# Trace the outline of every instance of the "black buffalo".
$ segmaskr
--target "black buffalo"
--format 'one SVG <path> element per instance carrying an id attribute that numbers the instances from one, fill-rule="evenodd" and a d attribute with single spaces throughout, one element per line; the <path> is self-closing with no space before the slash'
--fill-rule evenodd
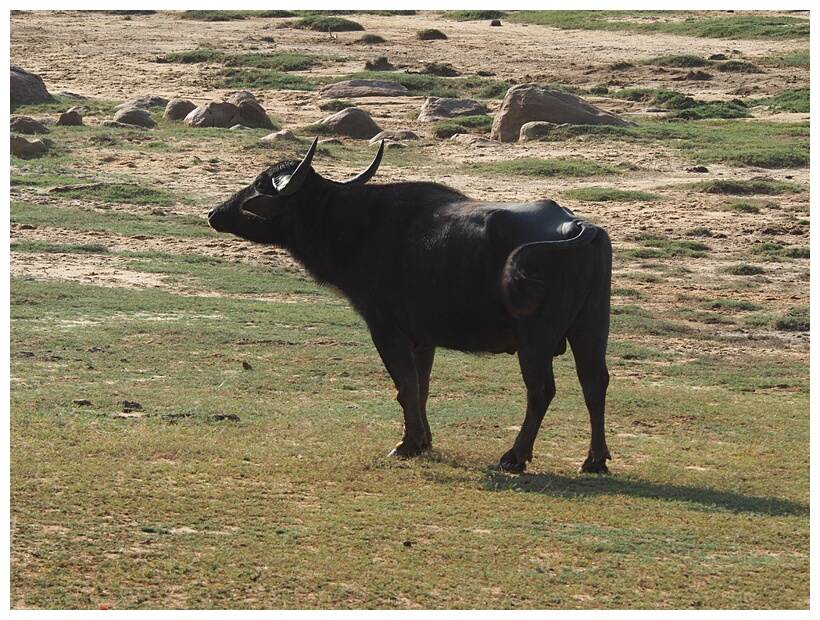
<path id="1" fill-rule="evenodd" d="M 606 460 L 611 458 L 605 441 L 604 412 L 609 376 L 605 359 L 609 327 L 611 244 L 606 232 L 549 200 L 510 204 L 477 201 L 441 184 L 418 182 L 365 185 L 379 166 L 384 144 L 367 170 L 351 179 L 339 183 L 321 177 L 310 165 L 318 142 L 314 141 L 303 161 L 280 162 L 259 175 L 251 184 L 208 213 L 213 229 L 289 250 L 320 283 L 331 284 L 344 293 L 367 324 L 376 347 L 397 388 L 404 415 L 404 435 L 391 454 L 411 457 L 431 447 L 431 434 L 426 413 L 430 375 L 436 346 L 470 352 L 517 353 L 528 397 L 525 419 L 512 448 L 500 458 L 501 469 L 523 470 L 532 458 L 534 440 L 555 390 L 552 360 L 570 344 L 591 422 L 591 442 L 582 472 L 607 472 Z"/>

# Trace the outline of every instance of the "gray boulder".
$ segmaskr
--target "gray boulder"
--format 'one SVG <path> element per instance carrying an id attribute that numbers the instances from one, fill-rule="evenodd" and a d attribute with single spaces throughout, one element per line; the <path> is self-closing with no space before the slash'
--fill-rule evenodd
<path id="1" fill-rule="evenodd" d="M 41 103 L 51 101 L 52 97 L 47 90 L 42 78 L 23 69 L 14 65 L 10 65 L 11 74 L 10 81 L 10 104 Z"/>
<path id="2" fill-rule="evenodd" d="M 382 130 L 372 119 L 369 114 L 359 108 L 354 107 L 347 108 L 321 121 L 321 124 L 330 129 L 333 133 L 357 139 L 370 139 Z"/>
<path id="3" fill-rule="evenodd" d="M 71 109 L 61 114 L 56 124 L 60 126 L 83 126 L 83 118 L 81 113 L 75 109 Z"/>
<path id="4" fill-rule="evenodd" d="M 370 144 L 377 144 L 382 140 L 396 142 L 407 140 L 420 140 L 419 136 L 412 131 L 400 130 L 385 130 L 380 132 L 370 139 Z"/>
<path id="5" fill-rule="evenodd" d="M 375 96 L 385 97 L 408 96 L 411 94 L 407 88 L 400 84 L 394 82 L 379 80 L 355 79 L 329 85 L 323 88 L 319 92 L 319 97 L 328 98 L 362 97 Z"/>
<path id="6" fill-rule="evenodd" d="M 10 150 L 11 154 L 24 158 L 33 156 L 46 151 L 46 146 L 40 139 L 29 140 L 21 136 L 10 135 Z"/>
<path id="7" fill-rule="evenodd" d="M 521 127 L 527 122 L 536 121 L 545 121 L 557 124 L 602 124 L 626 126 L 635 125 L 588 103 L 576 95 L 554 88 L 523 84 L 515 86 L 509 89 L 494 120 L 491 133 L 491 139 L 503 142 L 511 142 L 519 140 Z"/>
<path id="8" fill-rule="evenodd" d="M 119 109 L 115 114 L 113 120 L 118 123 L 129 125 L 133 125 L 150 129 L 156 126 L 156 122 L 151 117 L 149 112 L 143 109 L 131 106 Z"/>
<path id="9" fill-rule="evenodd" d="M 228 100 L 228 102 L 236 105 L 239 110 L 243 124 L 253 127 L 260 127 L 273 130 L 274 126 L 264 109 L 250 92 L 243 90 L 233 94 Z"/>
<path id="10" fill-rule="evenodd" d="M 43 123 L 31 117 L 19 115 L 12 115 L 10 118 L 10 131 L 25 134 L 47 134 L 51 132 Z"/>
<path id="11" fill-rule="evenodd" d="M 450 119 L 461 116 L 470 116 L 486 114 L 486 108 L 478 102 L 470 99 L 448 98 L 428 97 L 423 104 L 418 121 L 431 122 Z"/>
<path id="12" fill-rule="evenodd" d="M 238 107 L 232 103 L 224 102 L 212 102 L 197 107 L 188 114 L 183 120 L 184 124 L 194 127 L 231 127 L 241 122 L 241 113 Z"/>
<path id="13" fill-rule="evenodd" d="M 170 100 L 166 105 L 165 110 L 162 117 L 167 120 L 177 121 L 181 121 L 192 111 L 197 107 L 195 104 L 188 100 L 175 98 Z"/>
<path id="14" fill-rule="evenodd" d="M 118 105 L 115 109 L 119 109 L 127 107 L 135 107 L 143 109 L 154 107 L 164 107 L 168 105 L 169 100 L 159 96 L 146 96 Z"/>
<path id="15" fill-rule="evenodd" d="M 560 125 L 545 121 L 530 121 L 521 126 L 519 134 L 519 141 L 535 140 L 546 135 L 547 135 Z"/>

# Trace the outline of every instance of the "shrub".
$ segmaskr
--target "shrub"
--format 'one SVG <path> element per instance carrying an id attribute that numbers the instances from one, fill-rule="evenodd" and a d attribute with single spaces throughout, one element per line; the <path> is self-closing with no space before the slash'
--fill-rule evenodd
<path id="1" fill-rule="evenodd" d="M 724 268 L 724 272 L 730 275 L 743 276 L 761 275 L 766 272 L 760 267 L 747 264 L 738 264 Z"/>
<path id="2" fill-rule="evenodd" d="M 339 17 L 311 14 L 304 17 L 294 22 L 287 24 L 293 28 L 325 32 L 329 30 L 338 32 L 355 31 L 363 31 L 364 27 L 359 23 Z"/>
<path id="3" fill-rule="evenodd" d="M 442 31 L 435 29 L 424 29 L 417 32 L 417 38 L 421 40 L 445 40 L 448 38 Z"/>

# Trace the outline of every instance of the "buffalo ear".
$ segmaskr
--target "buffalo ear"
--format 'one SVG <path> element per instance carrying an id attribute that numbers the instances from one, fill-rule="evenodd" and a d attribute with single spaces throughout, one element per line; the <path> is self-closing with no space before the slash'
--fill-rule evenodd
<path id="1" fill-rule="evenodd" d="M 294 194 L 299 190 L 306 179 L 310 169 L 312 160 L 315 153 L 318 142 L 318 135 L 314 140 L 306 155 L 291 175 L 287 176 L 283 176 L 274 181 L 274 186 L 280 196 L 288 196 Z"/>
<path id="2" fill-rule="evenodd" d="M 342 182 L 342 183 L 351 185 L 364 184 L 374 176 L 378 168 L 383 155 L 384 147 L 384 140 L 382 140 L 377 153 L 373 160 L 366 170 L 351 178 Z"/>

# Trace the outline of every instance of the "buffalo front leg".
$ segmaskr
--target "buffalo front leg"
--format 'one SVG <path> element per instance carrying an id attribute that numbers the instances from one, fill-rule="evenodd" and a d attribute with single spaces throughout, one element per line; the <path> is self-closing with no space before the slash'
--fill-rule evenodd
<path id="1" fill-rule="evenodd" d="M 393 336 L 372 330 L 373 340 L 385 366 L 393 381 L 397 390 L 397 400 L 402 407 L 404 419 L 404 431 L 402 439 L 389 454 L 407 457 L 415 456 L 432 446 L 432 441 L 428 422 L 426 416 L 426 403 L 429 387 L 429 377 L 435 349 L 414 351 L 412 346 L 406 339 L 397 335 Z"/>

